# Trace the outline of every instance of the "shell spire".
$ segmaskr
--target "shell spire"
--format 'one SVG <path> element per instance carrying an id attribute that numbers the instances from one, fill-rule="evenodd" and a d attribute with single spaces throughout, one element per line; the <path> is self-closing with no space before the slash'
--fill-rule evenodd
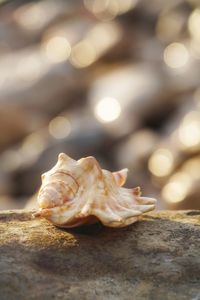
<path id="1" fill-rule="evenodd" d="M 50 170 L 42 175 L 42 184 L 38 196 L 39 211 L 34 215 L 46 218 L 54 224 L 60 227 L 64 227 L 68 228 L 101 221 L 105 226 L 114 227 L 123 227 L 136 222 L 143 213 L 153 210 L 155 208 L 156 200 L 152 198 L 145 197 L 141 197 L 141 192 L 139 187 L 129 189 L 122 187 L 125 183 L 127 178 L 128 169 L 123 169 L 117 172 L 112 172 L 102 169 L 96 159 L 92 156 L 80 159 L 79 161 L 74 160 L 62 152 L 58 157 L 58 163 Z"/>

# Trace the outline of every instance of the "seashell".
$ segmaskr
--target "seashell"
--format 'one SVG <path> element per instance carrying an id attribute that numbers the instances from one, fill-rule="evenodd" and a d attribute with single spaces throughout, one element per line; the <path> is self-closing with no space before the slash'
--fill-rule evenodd
<path id="1" fill-rule="evenodd" d="M 34 216 L 43 217 L 47 219 L 57 226 L 69 228 L 79 226 L 85 224 L 90 224 L 100 220 L 105 226 L 114 227 L 123 227 L 136 222 L 143 213 L 153 210 L 155 207 L 156 200 L 151 198 L 141 197 L 141 192 L 139 187 L 128 189 L 122 187 L 126 181 L 128 169 L 124 169 L 115 173 L 102 169 L 96 159 L 90 156 L 77 161 L 62 153 L 58 157 L 58 163 L 50 170 L 42 175 L 42 184 L 38 196 L 39 211 Z"/>

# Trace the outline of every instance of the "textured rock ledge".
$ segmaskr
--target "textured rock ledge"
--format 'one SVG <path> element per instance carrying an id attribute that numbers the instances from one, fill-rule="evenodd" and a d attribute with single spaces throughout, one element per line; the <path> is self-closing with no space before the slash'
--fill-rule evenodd
<path id="1" fill-rule="evenodd" d="M 109 229 L 98 224 L 91 227 L 68 231 L 59 229 L 44 220 L 32 219 L 31 212 L 21 211 L 2 211 L 0 215 L 0 300 L 25 299 L 128 299 L 140 299 L 164 300 L 170 299 L 200 300 L 200 211 L 164 212 L 147 214 L 140 222 L 123 229 Z"/>

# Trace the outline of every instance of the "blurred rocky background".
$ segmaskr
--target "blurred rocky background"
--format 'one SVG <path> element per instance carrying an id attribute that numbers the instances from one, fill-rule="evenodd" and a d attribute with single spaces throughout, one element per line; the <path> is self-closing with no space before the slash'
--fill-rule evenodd
<path id="1" fill-rule="evenodd" d="M 40 184 L 40 175 L 54 165 L 60 152 L 64 152 L 76 159 L 89 155 L 95 156 L 103 168 L 114 170 L 126 167 L 130 169 L 128 187 L 140 185 L 144 194 L 158 198 L 158 209 L 184 209 L 200 208 L 200 15 L 200 2 L 196 0 L 153 0 L 88 0 L 4 1 L 0 0 L 0 13 L 0 209 L 22 208 L 30 199 L 34 199 Z"/>

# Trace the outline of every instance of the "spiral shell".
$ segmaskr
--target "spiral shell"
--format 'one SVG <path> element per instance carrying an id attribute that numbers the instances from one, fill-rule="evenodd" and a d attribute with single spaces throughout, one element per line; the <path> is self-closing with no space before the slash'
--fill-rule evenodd
<path id="1" fill-rule="evenodd" d="M 141 197 L 140 187 L 129 189 L 122 187 L 126 181 L 128 169 L 124 169 L 113 173 L 109 171 L 101 169 L 99 164 L 94 157 L 89 157 L 83 158 L 77 161 L 71 158 L 62 152 L 59 156 L 57 164 L 49 171 L 42 175 L 42 184 L 38 196 L 39 211 L 34 215 L 46 218 L 54 224 L 60 227 L 64 227 L 68 228 L 96 222 L 99 220 L 106 226 L 113 227 L 123 227 L 136 222 L 143 213 L 153 210 L 155 207 L 156 200 L 152 198 Z"/>

